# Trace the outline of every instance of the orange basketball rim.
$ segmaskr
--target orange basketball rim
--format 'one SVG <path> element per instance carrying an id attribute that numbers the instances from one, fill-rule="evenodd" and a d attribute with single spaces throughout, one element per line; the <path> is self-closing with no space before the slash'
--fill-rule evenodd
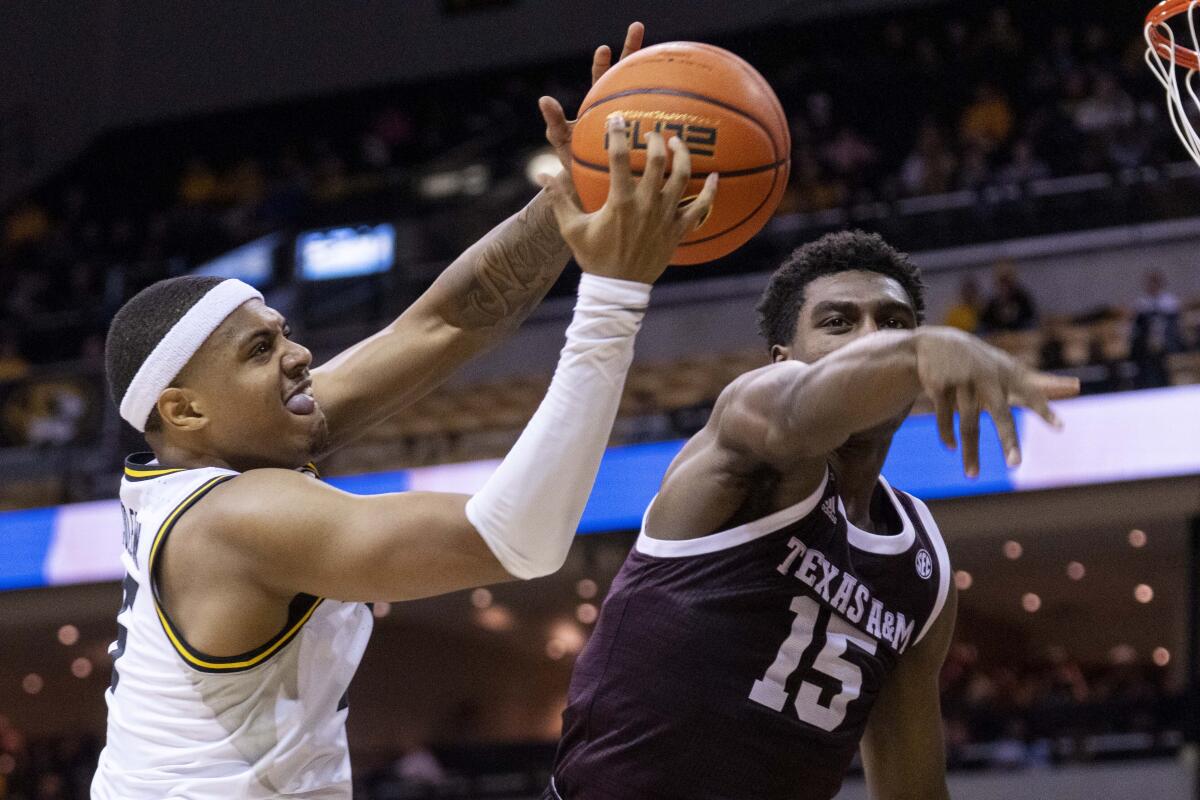
<path id="1" fill-rule="evenodd" d="M 1200 70 L 1200 56 L 1196 51 L 1176 42 L 1167 24 L 1170 19 L 1185 14 L 1189 14 L 1189 25 L 1194 25 L 1193 18 L 1189 12 L 1200 7 L 1200 0 L 1162 0 L 1146 16 L 1146 36 L 1148 44 L 1157 51 L 1162 58 L 1171 60 L 1177 65 L 1193 71 Z M 1195 30 L 1193 26 L 1193 41 L 1195 41 Z"/>
<path id="2" fill-rule="evenodd" d="M 1200 137 L 1193 120 L 1200 107 L 1200 99 L 1195 80 L 1200 71 L 1200 39 L 1197 35 L 1197 19 L 1200 15 L 1200 0 L 1163 0 L 1147 15 L 1144 32 L 1147 45 L 1145 61 L 1165 91 L 1168 117 L 1181 142 L 1194 161 L 1200 166 Z M 1185 27 L 1191 39 L 1183 44 L 1178 43 L 1176 30 L 1171 24 L 1174 17 L 1184 17 L 1183 24 L 1176 23 L 1176 28 Z"/>

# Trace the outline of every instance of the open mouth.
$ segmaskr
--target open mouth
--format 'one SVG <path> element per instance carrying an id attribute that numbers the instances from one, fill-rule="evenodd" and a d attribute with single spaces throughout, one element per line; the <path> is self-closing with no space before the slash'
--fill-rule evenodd
<path id="1" fill-rule="evenodd" d="M 301 416 L 311 415 L 316 409 L 316 402 L 312 394 L 312 378 L 307 378 L 292 390 L 290 394 L 285 398 L 284 405 L 290 413 Z"/>

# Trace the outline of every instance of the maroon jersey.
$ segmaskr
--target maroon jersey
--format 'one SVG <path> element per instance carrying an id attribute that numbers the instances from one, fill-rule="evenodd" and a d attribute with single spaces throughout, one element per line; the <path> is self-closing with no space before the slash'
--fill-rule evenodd
<path id="1" fill-rule="evenodd" d="M 849 524 L 831 473 L 822 486 L 803 502 L 744 525 L 697 539 L 669 541 L 640 536 L 611 588 L 593 635 L 575 666 L 554 773 L 556 790 L 564 800 L 826 800 L 834 796 L 855 753 L 874 700 L 897 661 L 924 636 L 943 607 L 949 587 L 950 568 L 944 544 L 927 509 L 919 500 L 891 489 L 881 477 L 880 488 L 894 509 L 899 534 L 876 535 Z"/>

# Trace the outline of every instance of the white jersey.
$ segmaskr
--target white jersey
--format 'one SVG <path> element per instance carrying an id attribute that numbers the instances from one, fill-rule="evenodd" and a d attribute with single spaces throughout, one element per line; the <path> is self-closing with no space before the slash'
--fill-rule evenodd
<path id="1" fill-rule="evenodd" d="M 154 579 L 154 564 L 179 517 L 217 485 L 239 474 L 222 468 L 162 469 L 145 456 L 128 459 L 120 491 L 125 520 L 123 563 L 126 570 L 123 601 L 118 617 L 118 638 L 109 648 L 114 660 L 112 683 L 105 696 L 108 706 L 107 739 L 91 789 L 93 800 L 184 799 L 219 800 L 291 797 L 350 800 L 351 772 L 345 729 L 348 687 L 372 630 L 372 614 L 365 605 L 297 595 L 291 603 L 287 623 L 273 638 L 254 650 L 234 657 L 213 657 L 197 651 L 185 641 L 157 601 L 158 588 Z"/>

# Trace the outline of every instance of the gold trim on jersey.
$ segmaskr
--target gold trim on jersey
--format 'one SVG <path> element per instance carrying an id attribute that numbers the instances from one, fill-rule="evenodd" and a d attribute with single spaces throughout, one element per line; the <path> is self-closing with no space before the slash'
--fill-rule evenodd
<path id="1" fill-rule="evenodd" d="M 205 672 L 228 672 L 245 670 L 259 665 L 292 640 L 324 599 L 307 595 L 297 595 L 289 607 L 289 619 L 282 630 L 258 648 L 236 656 L 216 657 L 204 654 L 191 647 L 175 629 L 173 624 L 159 601 L 157 582 L 155 578 L 155 560 L 160 547 L 181 515 L 216 486 L 236 476 L 222 475 L 206 481 L 173 509 L 160 526 L 151 547 L 147 567 L 155 611 L 166 635 L 178 654 L 192 667 Z"/>
<path id="2" fill-rule="evenodd" d="M 184 471 L 184 468 L 166 468 L 144 469 L 135 469 L 125 465 L 124 472 L 125 477 L 136 480 L 141 480 Z"/>

